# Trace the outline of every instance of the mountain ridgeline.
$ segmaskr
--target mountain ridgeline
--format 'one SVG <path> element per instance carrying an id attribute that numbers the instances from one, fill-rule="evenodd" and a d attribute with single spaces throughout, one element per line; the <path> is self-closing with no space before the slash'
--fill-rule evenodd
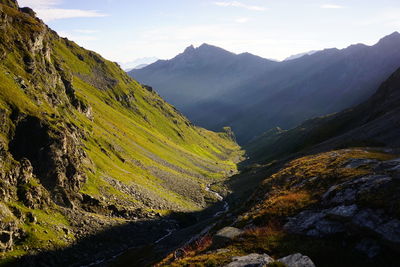
<path id="1" fill-rule="evenodd" d="M 345 110 L 338 113 L 311 119 L 290 130 L 273 129 L 265 133 L 251 142 L 245 147 L 250 157 L 250 161 L 265 162 L 299 154 L 300 153 L 307 154 L 347 147 L 398 147 L 400 146 L 400 132 L 399 128 L 400 122 L 400 69 L 397 69 L 379 88 L 368 100 L 354 107 Z"/>
<path id="2" fill-rule="evenodd" d="M 106 60 L 96 53 L 83 49 L 73 42 L 59 36 L 36 17 L 31 8 L 19 8 L 16 1 L 0 0 L 0 210 L 0 253 L 2 262 L 17 256 L 62 248 L 104 230 L 138 220 L 158 217 L 177 211 L 193 211 L 201 209 L 217 199 L 206 190 L 206 185 L 223 179 L 236 172 L 236 165 L 242 153 L 229 132 L 216 133 L 195 126 L 172 106 L 165 102 L 152 88 L 143 86 L 131 78 L 115 63 Z M 112 249 L 112 238 L 126 238 L 118 244 L 127 246 L 139 237 L 151 243 L 152 238 L 159 238 L 163 231 L 160 227 L 147 233 L 143 225 L 139 235 L 113 235 L 108 244 L 93 242 L 91 247 L 96 250 Z M 74 257 L 65 257 L 72 262 L 82 260 L 90 261 L 90 257 L 83 258 L 78 254 Z"/>
<path id="3" fill-rule="evenodd" d="M 204 44 L 198 48 L 189 47 L 185 52 L 170 60 L 156 62 L 142 69 L 129 72 L 131 76 L 141 82 L 155 87 L 162 97 L 174 105 L 197 124 L 210 129 L 220 129 L 225 126 L 230 126 L 235 133 L 238 141 L 243 144 L 271 129 L 277 127 L 289 129 L 310 118 L 336 112 L 360 103 L 372 95 L 381 82 L 397 69 L 400 58 L 400 34 L 396 32 L 381 39 L 377 44 L 370 46 L 359 44 L 343 49 L 328 49 L 295 59 L 281 62 L 270 61 L 247 53 L 237 55 L 216 47 Z"/>

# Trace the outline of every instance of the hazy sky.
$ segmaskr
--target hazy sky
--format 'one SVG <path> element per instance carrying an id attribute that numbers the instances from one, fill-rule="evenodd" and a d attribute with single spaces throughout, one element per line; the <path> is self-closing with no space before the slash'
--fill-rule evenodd
<path id="1" fill-rule="evenodd" d="M 73 40 L 84 47 L 98 52 L 110 60 L 121 62 L 126 62 L 143 57 L 171 58 L 191 44 L 197 46 L 203 43 L 209 43 L 237 53 L 248 52 L 267 58 L 282 59 L 292 54 L 331 47 L 342 48 L 354 43 L 373 44 L 380 38 L 395 31 L 400 31 L 400 0 L 240 0 L 236 1 L 222 0 L 19 0 L 20 6 L 31 6 L 47 24 L 61 35 Z"/>

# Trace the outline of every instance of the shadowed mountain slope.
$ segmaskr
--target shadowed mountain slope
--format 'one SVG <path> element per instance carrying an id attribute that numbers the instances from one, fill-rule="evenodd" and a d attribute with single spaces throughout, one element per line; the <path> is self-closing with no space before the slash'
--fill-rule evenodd
<path id="1" fill-rule="evenodd" d="M 399 67 L 400 57 L 400 34 L 396 32 L 383 38 L 376 44 L 372 46 L 357 44 L 341 50 L 335 49 L 327 49 L 289 61 L 275 62 L 263 59 L 247 54 L 236 55 L 217 48 L 204 45 L 196 49 L 190 47 L 182 54 L 171 60 L 157 62 L 140 70 L 134 70 L 128 74 L 144 83 L 156 86 L 162 96 L 174 104 L 195 123 L 210 129 L 220 129 L 224 126 L 231 126 L 239 142 L 244 143 L 274 127 L 289 128 L 294 127 L 306 119 L 339 111 L 362 102 L 367 99 L 384 80 Z"/>
<path id="2" fill-rule="evenodd" d="M 316 151 L 351 146 L 377 146 L 400 147 L 400 69 L 393 73 L 379 88 L 375 94 L 366 101 L 357 106 L 332 115 L 312 119 L 305 122 L 296 128 L 286 131 L 280 129 L 272 130 L 257 138 L 247 146 L 248 152 L 252 160 L 259 161 L 264 161 L 271 160 L 304 150 L 309 151 Z"/>

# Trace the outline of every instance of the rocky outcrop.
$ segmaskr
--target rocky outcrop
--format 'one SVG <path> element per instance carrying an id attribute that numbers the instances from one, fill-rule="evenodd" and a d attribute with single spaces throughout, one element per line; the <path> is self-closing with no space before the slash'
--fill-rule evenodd
<path id="1" fill-rule="evenodd" d="M 3 252 L 8 251 L 13 249 L 14 243 L 17 240 L 22 237 L 23 233 L 23 231 L 19 229 L 17 220 L 11 211 L 4 205 L 0 202 L 0 252 Z"/>
<path id="2" fill-rule="evenodd" d="M 213 245 L 217 247 L 219 247 L 225 245 L 243 233 L 243 231 L 237 228 L 231 227 L 225 227 L 217 232 L 213 237 Z"/>
<path id="3" fill-rule="evenodd" d="M 18 175 L 19 179 L 19 196 L 29 207 L 34 207 L 39 204 L 36 199 L 43 201 L 47 200 L 46 194 L 38 187 L 29 187 L 25 186 L 30 178 L 34 176 L 40 180 L 42 186 L 48 190 L 53 195 L 54 201 L 63 205 L 71 206 L 74 198 L 74 193 L 78 192 L 86 177 L 83 168 L 83 161 L 87 160 L 86 154 L 81 147 L 81 134 L 75 126 L 71 125 L 66 127 L 63 132 L 50 128 L 46 123 L 35 117 L 22 115 L 16 121 L 15 133 L 9 145 L 9 150 L 15 160 L 19 161 L 21 167 Z"/>
<path id="4" fill-rule="evenodd" d="M 378 251 L 380 251 L 382 246 L 387 246 L 397 251 L 400 246 L 400 221 L 397 217 L 397 211 L 392 207 L 396 207 L 396 202 L 400 194 L 399 168 L 400 164 L 399 159 L 381 162 L 376 160 L 362 159 L 353 159 L 346 163 L 345 168 L 358 168 L 363 165 L 367 165 L 371 168 L 375 169 L 376 173 L 364 176 L 337 184 L 331 186 L 322 196 L 321 205 L 313 209 L 303 211 L 293 217 L 289 218 L 284 227 L 286 230 L 293 233 L 316 237 L 325 237 L 338 234 L 343 234 L 363 237 L 362 241 L 356 245 L 356 249 L 366 253 L 369 257 L 376 256 Z M 378 208 L 373 208 L 373 202 L 380 203 L 385 203 L 384 207 Z"/>
<path id="5" fill-rule="evenodd" d="M 3 4 L 13 8 L 18 9 L 19 7 L 17 0 L 0 0 L 0 4 Z"/>
<path id="6" fill-rule="evenodd" d="M 307 256 L 305 256 L 299 253 L 293 254 L 280 259 L 276 261 L 267 254 L 261 254 L 254 253 L 244 256 L 238 256 L 232 258 L 232 262 L 224 266 L 227 267 L 264 267 L 274 263 L 278 262 L 282 264 L 287 267 L 315 267 L 315 266 L 311 259 Z"/>
<path id="7" fill-rule="evenodd" d="M 236 141 L 236 137 L 232 129 L 230 128 L 232 127 L 223 127 L 223 130 L 226 135 L 232 140 Z"/>
<path id="8" fill-rule="evenodd" d="M 315 265 L 310 258 L 299 253 L 297 253 L 285 257 L 278 260 L 278 262 L 280 262 L 284 264 L 288 267 L 315 267 Z"/>
<path id="9" fill-rule="evenodd" d="M 226 267 L 263 267 L 275 261 L 268 255 L 266 254 L 258 254 L 254 253 L 245 256 L 235 257 L 232 258 L 233 261 L 225 266 Z"/>

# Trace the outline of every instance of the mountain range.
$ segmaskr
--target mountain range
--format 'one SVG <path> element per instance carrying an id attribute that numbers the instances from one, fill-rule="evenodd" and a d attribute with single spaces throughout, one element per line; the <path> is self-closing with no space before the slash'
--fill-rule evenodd
<path id="1" fill-rule="evenodd" d="M 189 47 L 181 54 L 170 60 L 158 61 L 142 69 L 129 72 L 130 75 L 142 83 L 151 85 L 168 101 L 177 107 L 195 123 L 209 129 L 217 130 L 229 125 L 233 130 L 239 143 L 244 144 L 271 128 L 280 127 L 284 129 L 292 128 L 306 119 L 335 112 L 360 103 L 372 95 L 376 87 L 397 69 L 400 58 L 400 34 L 396 32 L 383 38 L 376 45 L 370 46 L 359 44 L 350 46 L 344 49 L 327 49 L 289 61 L 277 62 L 265 59 L 246 53 L 237 55 L 216 47 L 205 44 L 197 48 Z"/>
<path id="2" fill-rule="evenodd" d="M 290 130 L 283 130 L 279 128 L 272 129 L 261 136 L 255 139 L 246 146 L 246 149 L 252 159 L 259 162 L 265 162 L 291 155 L 295 155 L 300 152 L 305 153 L 313 153 L 346 147 L 400 147 L 400 131 L 398 127 L 400 124 L 400 68 L 388 78 L 368 100 L 358 105 L 337 113 L 311 119 Z"/>

